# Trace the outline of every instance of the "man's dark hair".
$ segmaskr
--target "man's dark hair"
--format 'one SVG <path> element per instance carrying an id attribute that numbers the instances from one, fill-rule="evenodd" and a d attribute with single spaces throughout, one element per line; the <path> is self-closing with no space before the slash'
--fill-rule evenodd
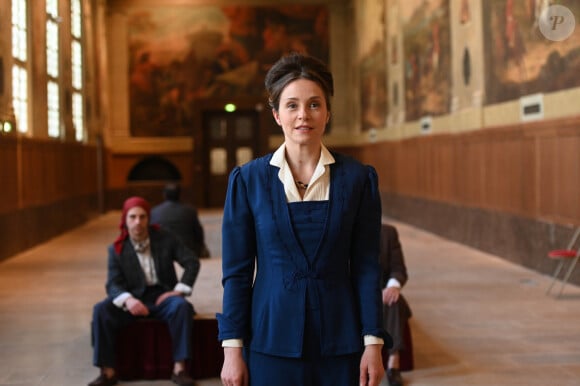
<path id="1" fill-rule="evenodd" d="M 180 195 L 180 187 L 179 185 L 174 183 L 170 183 L 165 186 L 163 193 L 166 200 L 175 201 L 179 201 Z"/>

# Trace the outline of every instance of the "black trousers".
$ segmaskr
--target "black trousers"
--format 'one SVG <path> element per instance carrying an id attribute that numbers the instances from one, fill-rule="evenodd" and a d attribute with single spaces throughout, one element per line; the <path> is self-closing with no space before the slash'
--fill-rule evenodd
<path id="1" fill-rule="evenodd" d="M 411 310 L 405 298 L 401 294 L 398 301 L 394 304 L 390 306 L 386 305 L 383 305 L 383 314 L 384 328 L 391 336 L 393 340 L 393 347 L 389 351 L 390 354 L 403 350 L 408 349 L 405 345 L 404 337 L 408 319 L 412 316 Z"/>

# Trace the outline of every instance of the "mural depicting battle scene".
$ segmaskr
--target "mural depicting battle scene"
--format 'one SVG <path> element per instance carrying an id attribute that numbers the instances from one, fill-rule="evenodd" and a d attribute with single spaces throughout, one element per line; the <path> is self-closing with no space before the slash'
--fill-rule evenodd
<path id="1" fill-rule="evenodd" d="M 540 31 L 538 20 L 544 9 L 555 4 L 567 7 L 577 19 L 580 14 L 580 2 L 576 0 L 561 0 L 557 1 L 543 0 L 486 0 L 484 6 L 484 44 L 486 55 L 485 75 L 486 79 L 486 105 L 517 99 L 521 96 L 541 92 L 550 92 L 580 86 L 580 29 L 577 25 L 572 35 L 563 41 L 555 41 L 546 38 Z"/>
<path id="2" fill-rule="evenodd" d="M 284 54 L 293 51 L 304 52 L 318 57 L 327 63 L 329 54 L 328 13 L 326 6 L 289 5 L 276 7 L 225 6 L 136 8 L 130 11 L 128 24 L 129 36 L 130 130 L 132 136 L 178 136 L 191 134 L 191 106 L 197 99 L 236 96 L 259 96 L 263 94 L 263 80 L 265 74 L 274 61 Z"/>
<path id="3" fill-rule="evenodd" d="M 415 120 L 427 115 L 435 116 L 449 113 L 451 82 L 450 30 L 449 0 L 406 0 L 399 3 L 402 22 L 405 68 L 405 96 L 406 120 Z"/>

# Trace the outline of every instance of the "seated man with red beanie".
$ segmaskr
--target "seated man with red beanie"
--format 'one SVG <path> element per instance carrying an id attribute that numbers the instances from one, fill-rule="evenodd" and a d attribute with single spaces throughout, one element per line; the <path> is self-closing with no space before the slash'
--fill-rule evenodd
<path id="1" fill-rule="evenodd" d="M 191 336 L 194 310 L 191 304 L 183 297 L 190 295 L 200 268 L 199 258 L 174 235 L 154 225 L 149 224 L 150 204 L 141 197 L 131 197 L 126 200 L 123 206 L 120 228 L 121 232 L 115 241 L 108 249 L 108 275 L 106 284 L 107 298 L 94 306 L 92 324 L 94 353 L 93 364 L 101 369 L 100 375 L 88 386 L 108 386 L 117 384 L 115 372 L 115 347 L 116 335 L 120 329 L 138 318 L 149 317 L 156 318 L 167 322 L 173 344 L 174 369 L 172 377 L 173 382 L 182 386 L 191 386 L 195 384 L 185 369 L 185 361 L 191 357 Z M 179 282 L 173 262 L 179 263 L 184 270 Z"/>

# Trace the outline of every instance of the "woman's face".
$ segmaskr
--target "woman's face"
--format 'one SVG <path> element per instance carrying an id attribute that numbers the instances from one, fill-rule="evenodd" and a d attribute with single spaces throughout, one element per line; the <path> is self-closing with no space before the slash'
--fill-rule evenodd
<path id="1" fill-rule="evenodd" d="M 291 142 L 299 145 L 316 144 L 320 143 L 330 116 L 330 112 L 328 111 L 324 93 L 320 86 L 315 82 L 307 79 L 297 79 L 286 86 L 280 96 L 279 111 L 272 110 L 276 122 L 282 127 L 286 143 Z"/>

